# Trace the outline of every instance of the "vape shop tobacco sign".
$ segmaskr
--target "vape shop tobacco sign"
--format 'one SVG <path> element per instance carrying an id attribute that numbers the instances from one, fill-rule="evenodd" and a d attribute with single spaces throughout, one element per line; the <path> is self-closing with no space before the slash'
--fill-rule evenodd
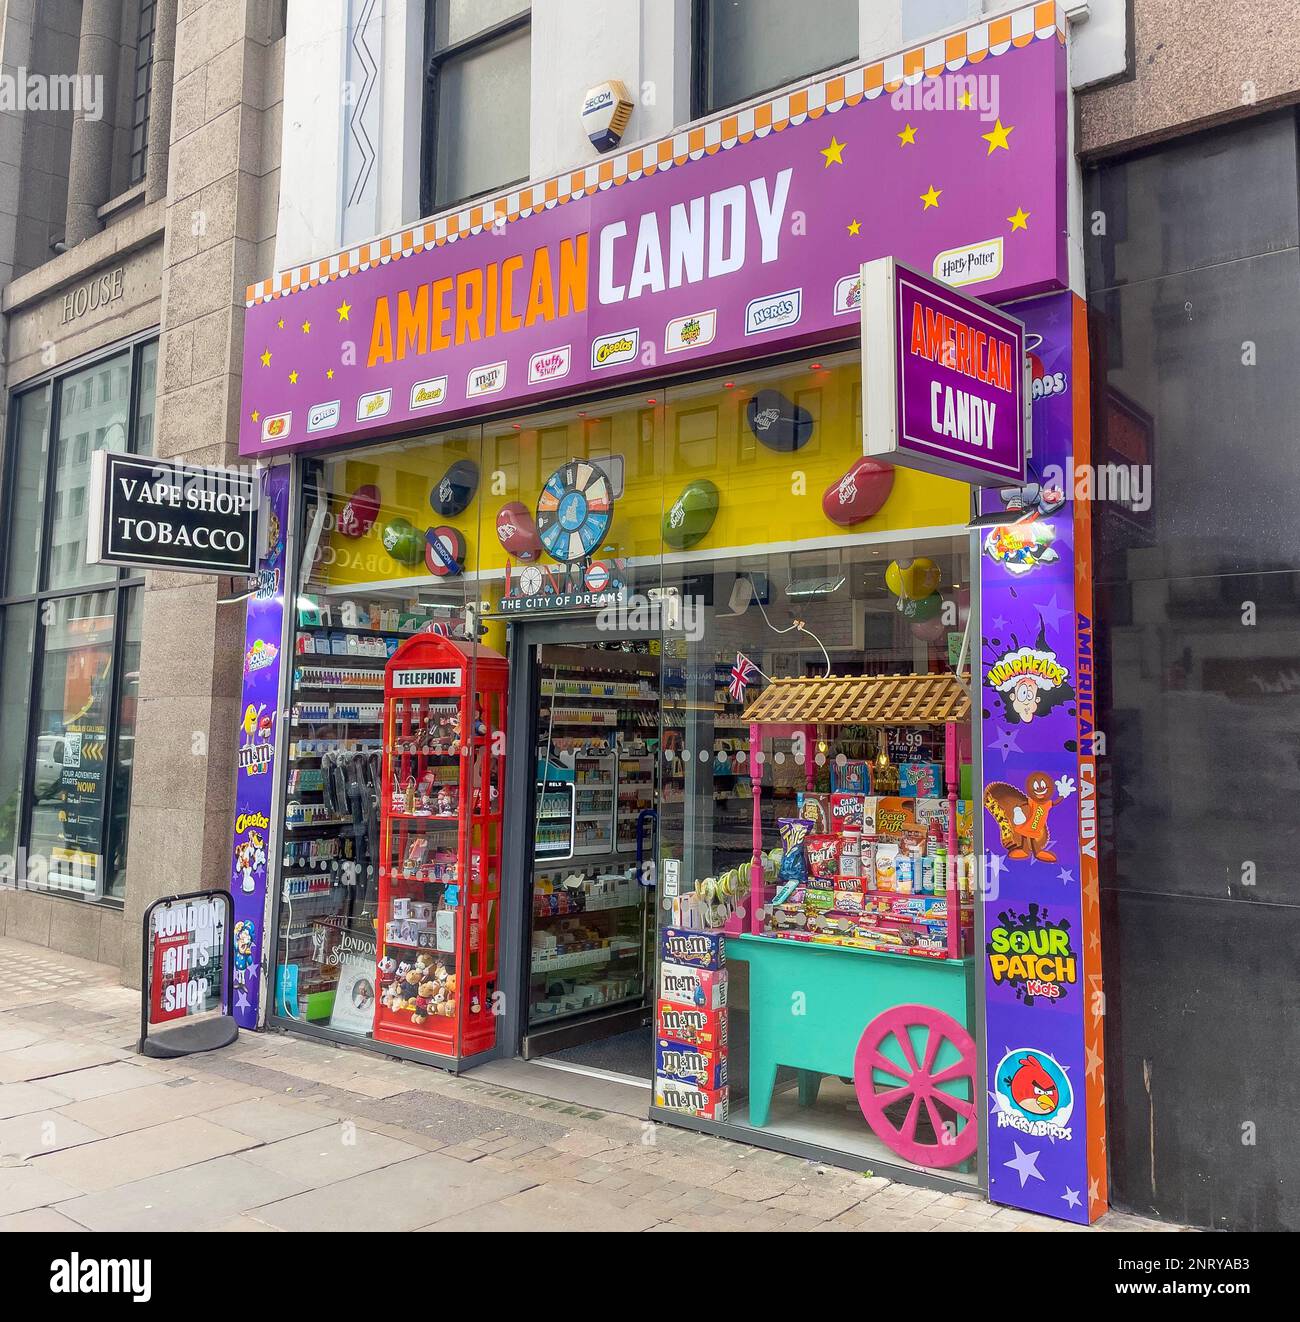
<path id="1" fill-rule="evenodd" d="M 98 450 L 92 457 L 91 513 L 87 551 L 87 562 L 178 571 L 236 575 L 252 573 L 256 555 L 258 485 L 252 472 L 234 469 L 200 467 Z"/>

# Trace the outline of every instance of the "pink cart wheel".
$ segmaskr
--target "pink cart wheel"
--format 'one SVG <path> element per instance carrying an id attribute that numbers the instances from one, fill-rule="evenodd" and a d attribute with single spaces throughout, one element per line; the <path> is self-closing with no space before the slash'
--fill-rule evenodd
<path id="1" fill-rule="evenodd" d="M 957 1165 L 974 1155 L 978 1137 L 975 1108 L 976 1086 L 976 1046 L 970 1034 L 953 1018 L 926 1005 L 897 1006 L 875 1017 L 863 1032 L 855 1056 L 855 1086 L 860 1107 L 872 1131 L 898 1155 L 917 1165 L 941 1169 Z"/>

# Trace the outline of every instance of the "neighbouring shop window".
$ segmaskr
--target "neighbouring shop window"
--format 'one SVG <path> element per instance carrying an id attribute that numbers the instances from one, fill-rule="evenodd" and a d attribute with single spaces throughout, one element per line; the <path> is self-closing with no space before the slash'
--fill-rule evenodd
<path id="1" fill-rule="evenodd" d="M 3 563 L 0 620 L 0 854 L 26 853 L 26 883 L 102 899 L 121 900 L 125 891 L 126 847 L 138 680 L 141 597 L 138 580 L 115 568 L 85 565 L 91 454 L 98 449 L 152 453 L 157 344 L 146 340 L 15 395 L 9 420 L 14 449 L 0 505 Z"/>
<path id="2" fill-rule="evenodd" d="M 31 675 L 32 633 L 35 616 L 35 604 L 27 601 L 7 608 L 0 619 L 0 856 L 13 856 L 19 836 L 19 815 L 23 785 L 25 740 Z"/>
<path id="3" fill-rule="evenodd" d="M 696 59 L 694 113 L 701 116 L 741 102 L 795 80 L 856 59 L 859 49 L 859 0 L 818 0 L 811 15 L 808 7 L 783 0 L 696 0 Z"/>
<path id="4" fill-rule="evenodd" d="M 433 0 L 428 12 L 424 171 L 425 212 L 435 211 L 529 177 L 529 115 L 531 72 L 530 6 L 514 0 L 491 0 L 472 4 L 465 0 Z"/>
<path id="5" fill-rule="evenodd" d="M 54 503 L 43 586 L 54 591 L 110 581 L 117 572 L 111 567 L 85 564 L 86 520 L 84 494 L 90 483 L 90 454 L 96 450 L 127 450 L 131 386 L 131 352 L 126 352 L 102 361 L 67 378 L 60 386 L 53 482 Z M 82 497 L 78 516 L 73 496 L 79 492 Z"/>
<path id="6" fill-rule="evenodd" d="M 113 649 L 115 592 L 105 591 L 55 598 L 43 614 L 41 633 L 41 668 L 37 676 L 32 800 L 28 844 L 30 854 L 48 861 L 50 888 L 66 891 L 90 891 L 96 886 L 96 872 L 105 856 L 106 796 L 110 777 L 107 751 L 113 694 Z"/>

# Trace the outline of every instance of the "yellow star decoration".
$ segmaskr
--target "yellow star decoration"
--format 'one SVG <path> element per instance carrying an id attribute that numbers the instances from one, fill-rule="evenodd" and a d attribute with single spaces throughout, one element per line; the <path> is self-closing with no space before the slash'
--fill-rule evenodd
<path id="1" fill-rule="evenodd" d="M 1027 222 L 1028 218 L 1031 213 L 1026 213 L 1022 208 L 1018 208 L 1016 213 L 1006 218 L 1011 226 L 1011 231 L 1022 230 L 1027 231 Z"/>
<path id="2" fill-rule="evenodd" d="M 250 415 L 252 422 L 257 423 L 260 419 L 260 414 L 259 410 L 254 409 Z"/>
<path id="3" fill-rule="evenodd" d="M 297 384 L 298 378 L 298 372 L 294 370 L 289 373 L 289 380 L 290 384 Z"/>
<path id="4" fill-rule="evenodd" d="M 351 305 L 344 301 L 337 310 L 340 322 L 348 321 L 350 318 Z"/>
<path id="5" fill-rule="evenodd" d="M 846 144 L 840 143 L 833 134 L 831 144 L 826 148 L 820 150 L 825 159 L 825 167 L 829 167 L 831 163 L 843 164 L 842 152 Z"/>
<path id="6" fill-rule="evenodd" d="M 277 326 L 279 329 L 283 329 L 285 324 L 283 318 L 282 318 L 277 321 Z"/>
<path id="7" fill-rule="evenodd" d="M 269 367 L 271 362 L 271 353 L 269 349 L 265 349 L 259 359 L 263 367 Z"/>
<path id="8" fill-rule="evenodd" d="M 939 204 L 938 200 L 943 190 L 938 190 L 932 184 L 925 194 L 920 195 L 920 198 L 923 202 L 923 210 L 932 208 L 937 208 Z"/>
<path id="9" fill-rule="evenodd" d="M 907 124 L 904 129 L 897 135 L 900 140 L 900 146 L 912 145 L 916 145 L 916 136 L 917 130 L 914 126 Z"/>
<path id="10" fill-rule="evenodd" d="M 971 94 L 969 90 L 964 90 L 958 98 L 958 104 L 959 108 L 971 108 L 972 104 Z"/>
<path id="11" fill-rule="evenodd" d="M 303 334 L 309 334 L 311 330 L 311 324 L 309 320 L 303 322 L 301 327 Z"/>
<path id="12" fill-rule="evenodd" d="M 855 219 L 848 224 L 847 229 L 849 234 L 855 236 L 860 234 L 861 225 L 859 221 Z"/>
<path id="13" fill-rule="evenodd" d="M 987 155 L 991 155 L 998 148 L 1009 151 L 1008 134 L 1014 130 L 1014 126 L 1003 126 L 999 117 L 996 121 L 994 130 L 981 136 L 982 139 L 989 143 Z"/>
<path id="14" fill-rule="evenodd" d="M 334 376 L 334 369 L 329 368 L 326 373 L 327 379 L 332 380 Z"/>

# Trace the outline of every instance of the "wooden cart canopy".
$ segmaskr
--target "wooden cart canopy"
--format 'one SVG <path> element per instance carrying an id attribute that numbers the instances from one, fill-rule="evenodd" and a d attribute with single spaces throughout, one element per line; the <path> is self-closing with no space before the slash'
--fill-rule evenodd
<path id="1" fill-rule="evenodd" d="M 745 710 L 744 720 L 757 724 L 911 726 L 967 721 L 970 717 L 970 698 L 962 682 L 954 673 L 781 678 L 772 680 Z"/>

